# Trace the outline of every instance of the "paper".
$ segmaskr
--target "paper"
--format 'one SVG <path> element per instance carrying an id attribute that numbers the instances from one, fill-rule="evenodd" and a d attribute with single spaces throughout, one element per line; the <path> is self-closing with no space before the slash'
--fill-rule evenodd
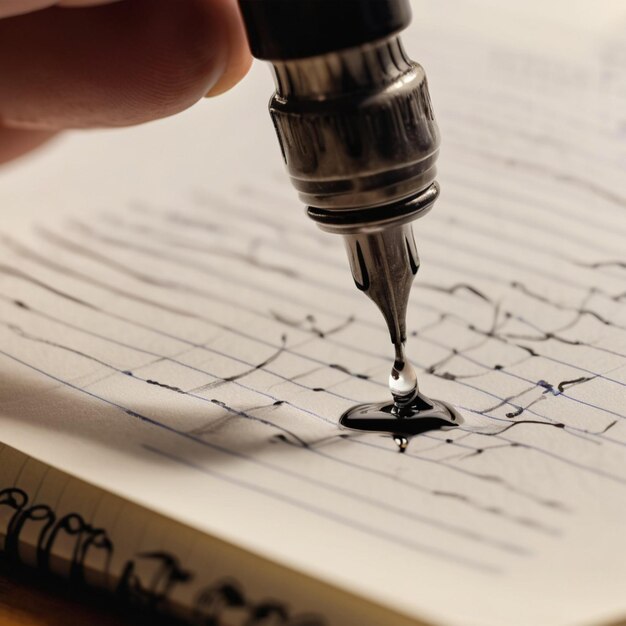
<path id="1" fill-rule="evenodd" d="M 28 164 L 7 169 L 0 178 L 3 213 L 0 242 L 0 440 L 76 476 L 191 525 L 414 617 L 444 624 L 589 624 L 624 616 L 626 489 L 625 457 L 626 431 L 625 153 L 624 12 L 616 5 L 614 22 L 587 23 L 585 30 L 537 11 L 535 39 L 520 33 L 527 18 L 481 3 L 469 8 L 425 4 L 424 13 L 407 35 L 407 50 L 426 67 L 443 140 L 440 176 L 442 199 L 414 228 L 422 262 L 409 309 L 409 347 L 425 394 L 455 403 L 467 421 L 461 429 L 417 437 L 402 456 L 389 438 L 372 435 L 345 436 L 336 426 L 340 414 L 354 403 L 384 398 L 392 351 L 382 320 L 370 302 L 352 286 L 341 240 L 318 231 L 306 218 L 287 181 L 264 106 L 272 85 L 265 69 L 259 66 L 238 90 L 175 119 L 137 129 L 70 137 Z M 489 14 L 482 27 L 470 17 Z"/>

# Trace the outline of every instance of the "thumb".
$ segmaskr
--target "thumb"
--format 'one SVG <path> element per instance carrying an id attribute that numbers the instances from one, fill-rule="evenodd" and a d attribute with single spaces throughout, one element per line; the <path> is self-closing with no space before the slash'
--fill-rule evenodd
<path id="1" fill-rule="evenodd" d="M 113 3 L 77 8 L 49 8 L 0 20 L 0 124 L 8 128 L 37 129 L 58 129 L 97 126 L 120 126 L 138 123 L 173 114 L 189 106 L 206 94 L 214 95 L 229 89 L 246 74 L 251 61 L 236 0 L 121 0 Z M 95 0 L 64 0 L 78 7 L 79 3 L 93 5 Z M 14 0 L 0 0 L 7 4 Z"/>

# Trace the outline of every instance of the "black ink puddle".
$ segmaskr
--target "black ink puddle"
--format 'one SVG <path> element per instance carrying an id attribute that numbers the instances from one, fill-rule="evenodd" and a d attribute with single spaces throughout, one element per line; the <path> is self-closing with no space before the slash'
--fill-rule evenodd
<path id="1" fill-rule="evenodd" d="M 449 430 L 462 424 L 463 420 L 459 413 L 449 404 L 440 400 L 429 399 L 417 393 L 408 404 L 401 406 L 392 401 L 375 403 L 361 404 L 351 408 L 340 417 L 340 425 L 346 428 L 363 432 L 377 432 L 390 434 L 399 448 L 400 453 L 405 451 L 411 438 L 416 435 L 433 430 Z"/>

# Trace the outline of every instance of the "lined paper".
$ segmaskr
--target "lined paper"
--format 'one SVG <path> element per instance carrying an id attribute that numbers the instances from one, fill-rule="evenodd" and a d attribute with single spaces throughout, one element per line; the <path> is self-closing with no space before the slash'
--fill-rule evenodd
<path id="1" fill-rule="evenodd" d="M 409 32 L 406 48 L 426 66 L 443 139 L 438 207 L 414 226 L 422 263 L 409 308 L 409 346 L 425 394 L 453 402 L 466 420 L 460 429 L 416 437 L 402 456 L 388 437 L 348 433 L 337 428 L 338 416 L 355 403 L 384 398 L 392 351 L 380 314 L 352 285 L 342 244 L 307 221 L 284 175 L 264 105 L 271 86 L 266 70 L 259 66 L 236 92 L 172 120 L 124 132 L 67 138 L 31 163 L 4 171 L 0 193 L 5 215 L 0 231 L 0 440 L 64 471 L 182 522 L 413 617 L 448 624 L 589 624 L 623 616 L 626 410 L 625 128 L 624 15 L 616 4 L 614 23 L 554 24 L 558 15 L 539 18 L 535 41 L 518 34 L 525 17 L 483 4 L 454 10 L 455 19 L 438 21 L 441 8 L 431 7 Z M 488 24 L 462 29 L 476 7 L 491 13 Z"/>

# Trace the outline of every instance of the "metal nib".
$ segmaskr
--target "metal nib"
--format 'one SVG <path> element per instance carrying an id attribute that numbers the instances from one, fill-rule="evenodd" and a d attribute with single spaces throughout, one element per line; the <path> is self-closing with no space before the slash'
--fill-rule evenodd
<path id="1" fill-rule="evenodd" d="M 414 277 L 419 267 L 419 259 L 416 248 L 411 223 L 406 223 L 367 233 L 346 234 L 344 237 L 354 281 L 358 289 L 362 291 L 377 305 L 384 317 L 388 327 L 392 343 L 396 345 L 406 342 L 406 314 L 409 296 Z"/>

